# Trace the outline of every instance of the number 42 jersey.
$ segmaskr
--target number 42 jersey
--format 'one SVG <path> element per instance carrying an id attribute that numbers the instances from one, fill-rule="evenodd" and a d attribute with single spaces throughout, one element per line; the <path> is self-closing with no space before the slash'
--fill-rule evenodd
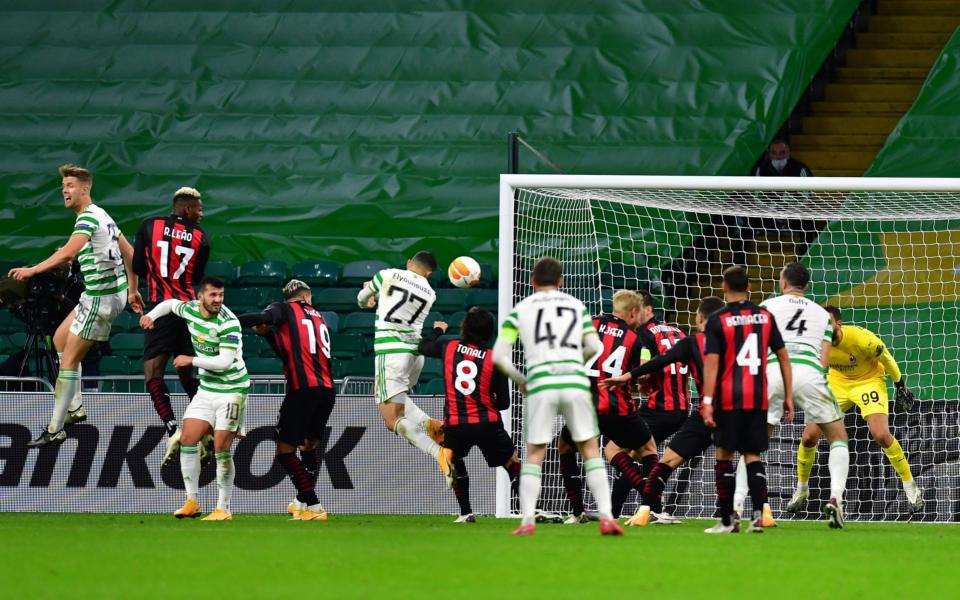
<path id="1" fill-rule="evenodd" d="M 377 300 L 374 350 L 377 355 L 398 353 L 417 354 L 424 323 L 437 296 L 426 278 L 409 270 L 401 269 L 384 269 L 376 274 L 370 284 L 369 290 L 377 295 Z M 365 296 L 361 291 L 360 300 Z M 361 307 L 366 308 L 362 301 Z"/>
<path id="2" fill-rule="evenodd" d="M 583 347 L 584 335 L 596 335 L 592 317 L 581 301 L 558 290 L 535 292 L 519 303 L 505 320 L 503 325 L 505 329 L 514 329 L 518 332 L 525 356 L 528 394 L 533 394 L 541 390 L 570 388 L 591 391 L 584 364 Z"/>

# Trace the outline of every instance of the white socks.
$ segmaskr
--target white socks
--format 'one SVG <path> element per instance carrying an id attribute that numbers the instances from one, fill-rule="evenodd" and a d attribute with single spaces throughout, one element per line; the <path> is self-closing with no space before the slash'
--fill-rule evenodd
<path id="1" fill-rule="evenodd" d="M 538 498 L 541 486 L 542 468 L 538 465 L 526 463 L 522 465 L 519 483 L 519 499 L 522 518 L 521 525 L 535 524 L 535 512 Z M 608 492 L 607 496 L 608 506 L 610 502 Z"/>
<path id="2" fill-rule="evenodd" d="M 430 420 L 430 417 L 412 401 L 409 397 L 405 395 L 404 408 L 405 413 L 404 416 L 417 425 L 422 427 L 426 422 Z"/>
<path id="3" fill-rule="evenodd" d="M 198 493 L 199 479 L 201 468 L 198 445 L 182 445 L 180 452 L 180 463 L 182 476 L 188 499 L 196 500 Z"/>
<path id="4" fill-rule="evenodd" d="M 61 369 L 57 378 L 54 395 L 55 403 L 53 413 L 49 422 L 48 429 L 49 433 L 55 433 L 63 429 L 65 420 L 69 406 L 75 397 L 79 398 L 79 390 L 80 386 L 79 371 L 71 370 Z"/>
<path id="5" fill-rule="evenodd" d="M 848 442 L 844 441 L 835 441 L 830 445 L 829 460 L 829 467 L 831 487 L 831 498 L 836 498 L 838 502 L 842 503 L 848 475 L 849 467 L 849 457 Z"/>
<path id="6" fill-rule="evenodd" d="M 395 432 L 414 446 L 423 451 L 435 459 L 439 458 L 441 448 L 414 422 L 405 416 L 397 420 L 395 424 Z"/>
<path id="7" fill-rule="evenodd" d="M 82 399 L 81 395 L 82 391 L 82 383 L 77 389 L 75 395 L 70 401 L 68 409 L 71 412 L 75 411 L 82 406 Z M 82 380 L 82 364 L 76 368 L 78 379 Z M 63 356 L 62 352 L 58 352 L 58 364 L 62 363 Z"/>
<path id="8" fill-rule="evenodd" d="M 607 473 L 602 457 L 595 457 L 584 461 L 585 480 L 597 503 L 599 516 L 604 519 L 612 519 L 612 504 Z"/>
<path id="9" fill-rule="evenodd" d="M 743 516 L 746 496 L 748 495 L 749 489 L 748 477 L 744 458 L 741 456 L 737 465 L 736 474 L 736 483 L 734 495 L 733 506 L 734 511 Z M 760 508 L 755 508 L 755 510 L 760 510 Z"/>
<path id="10" fill-rule="evenodd" d="M 218 490 L 218 497 L 217 508 L 229 512 L 235 473 L 234 462 L 230 450 L 216 452 L 216 460 L 217 464 L 216 473 L 216 478 Z"/>

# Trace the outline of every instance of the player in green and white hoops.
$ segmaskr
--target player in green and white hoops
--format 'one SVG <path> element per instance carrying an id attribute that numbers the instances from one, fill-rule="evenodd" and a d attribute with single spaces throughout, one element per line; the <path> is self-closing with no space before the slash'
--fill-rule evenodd
<path id="1" fill-rule="evenodd" d="M 174 368 L 198 367 L 200 381 L 199 390 L 184 413 L 181 437 L 180 463 L 187 496 L 185 504 L 173 514 L 178 518 L 199 516 L 201 508 L 197 499 L 199 477 L 201 468 L 198 444 L 202 437 L 213 430 L 217 472 L 218 500 L 216 510 L 203 519 L 212 521 L 231 520 L 230 504 L 235 471 L 231 448 L 234 438 L 245 435 L 245 415 L 249 378 L 243 359 L 240 322 L 232 311 L 223 305 L 225 281 L 216 277 L 205 277 L 199 284 L 196 300 L 185 302 L 173 299 L 162 302 L 141 319 L 141 327 L 151 329 L 157 319 L 172 313 L 187 322 L 196 356 L 181 355 L 174 358 Z"/>
<path id="2" fill-rule="evenodd" d="M 563 416 L 567 427 L 583 458 L 586 482 L 597 502 L 601 535 L 623 535 L 623 530 L 613 518 L 610 492 L 606 469 L 598 444 L 599 431 L 597 414 L 592 399 L 591 384 L 584 365 L 603 350 L 590 313 L 579 300 L 559 290 L 563 286 L 562 265 L 550 257 L 539 259 L 533 270 L 532 283 L 535 293 L 520 302 L 505 320 L 493 350 L 494 365 L 517 385 L 525 396 L 523 416 L 526 451 L 519 482 L 522 523 L 513 535 L 525 536 L 534 535 L 535 510 L 541 486 L 542 465 L 547 445 L 554 437 L 554 422 L 558 414 Z M 513 347 L 519 338 L 525 355 L 526 375 L 519 372 L 512 364 Z"/>
<path id="3" fill-rule="evenodd" d="M 424 323 L 436 298 L 427 278 L 438 268 L 435 257 L 430 252 L 420 251 L 407 261 L 406 269 L 383 269 L 358 293 L 358 305 L 362 308 L 376 308 L 377 315 L 374 345 L 375 359 L 375 386 L 374 393 L 385 426 L 436 460 L 449 486 L 452 487 L 456 477 L 452 463 L 452 451 L 441 447 L 429 434 L 429 429 L 439 423 L 432 419 L 410 400 L 409 394 L 417 382 L 425 360 L 418 350 Z"/>
<path id="4" fill-rule="evenodd" d="M 66 244 L 36 266 L 11 269 L 9 276 L 18 280 L 26 280 L 36 275 L 72 262 L 75 258 L 79 261 L 85 287 L 76 307 L 63 321 L 54 334 L 54 344 L 60 357 L 60 368 L 54 393 L 55 407 L 48 426 L 38 437 L 27 444 L 31 449 L 66 441 L 65 426 L 87 420 L 81 397 L 80 363 L 94 343 L 108 340 L 113 321 L 129 302 L 135 311 L 142 312 L 142 300 L 137 290 L 137 277 L 132 270 L 133 249 L 106 211 L 94 204 L 90 195 L 93 177 L 89 170 L 68 163 L 60 167 L 64 205 L 77 214 L 72 234 Z"/>

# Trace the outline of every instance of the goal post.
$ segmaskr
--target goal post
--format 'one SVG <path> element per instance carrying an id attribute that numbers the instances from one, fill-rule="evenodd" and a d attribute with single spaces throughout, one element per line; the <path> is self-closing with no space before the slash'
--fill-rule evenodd
<path id="1" fill-rule="evenodd" d="M 811 269 L 810 298 L 842 308 L 844 323 L 862 326 L 876 333 L 888 346 L 919 401 L 911 411 L 898 411 L 889 377 L 890 429 L 903 446 L 927 504 L 920 520 L 960 521 L 960 336 L 960 179 L 502 175 L 500 181 L 499 316 L 501 322 L 515 304 L 531 292 L 530 274 L 537 257 L 552 255 L 564 264 L 565 288 L 596 314 L 609 311 L 615 289 L 648 289 L 657 300 L 657 316 L 693 334 L 694 314 L 701 298 L 719 294 L 720 272 L 730 264 L 745 264 L 752 280 L 752 300 L 758 302 L 777 294 L 779 271 L 785 263 L 798 259 Z M 854 406 L 844 418 L 851 440 L 851 466 L 846 496 L 849 520 L 903 520 L 907 512 L 900 481 Z M 678 471 L 665 492 L 667 505 L 683 517 L 711 517 L 715 509 L 712 451 Z M 775 513 L 780 515 L 796 484 L 796 449 L 802 429 L 802 415 L 774 430 L 767 455 L 769 492 Z M 568 508 L 559 475 L 555 445 L 551 444 L 544 470 L 540 508 L 562 513 Z M 826 443 L 821 441 L 811 480 L 811 502 L 802 518 L 818 518 L 819 505 L 829 491 Z M 506 517 L 517 509 L 506 474 L 497 473 L 497 516 Z M 523 402 L 516 393 L 506 421 L 519 447 Z M 633 495 L 624 512 L 634 510 Z M 522 366 L 520 349 L 514 359 Z"/>

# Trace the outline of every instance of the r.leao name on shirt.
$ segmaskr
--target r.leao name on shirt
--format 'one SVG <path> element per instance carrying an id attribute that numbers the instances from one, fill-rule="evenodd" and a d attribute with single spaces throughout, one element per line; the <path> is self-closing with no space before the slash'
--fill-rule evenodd
<path id="1" fill-rule="evenodd" d="M 470 348 L 462 344 L 458 344 L 457 351 L 460 354 L 466 356 L 470 356 L 481 359 L 485 358 L 487 353 L 486 350 L 482 350 L 474 348 Z"/>
<path id="2" fill-rule="evenodd" d="M 405 284 L 409 285 L 419 290 L 429 294 L 432 291 L 428 288 L 423 286 L 417 282 L 411 279 L 404 277 L 402 273 L 398 272 L 394 272 L 392 276 L 395 281 L 401 281 Z"/>
<path id="3" fill-rule="evenodd" d="M 169 238 L 183 240 L 188 242 L 192 242 L 193 233 L 190 231 L 182 229 L 172 229 L 168 226 L 164 226 L 164 236 Z"/>
<path id="4" fill-rule="evenodd" d="M 608 335 L 619 338 L 623 337 L 625 332 L 623 329 L 617 328 L 610 328 L 605 324 L 601 324 L 599 328 L 599 334 L 604 335 Z"/>
<path id="5" fill-rule="evenodd" d="M 760 324 L 765 324 L 769 322 L 768 315 L 761 313 L 745 315 L 730 315 L 725 317 L 725 323 L 728 327 L 745 325 Z"/>

